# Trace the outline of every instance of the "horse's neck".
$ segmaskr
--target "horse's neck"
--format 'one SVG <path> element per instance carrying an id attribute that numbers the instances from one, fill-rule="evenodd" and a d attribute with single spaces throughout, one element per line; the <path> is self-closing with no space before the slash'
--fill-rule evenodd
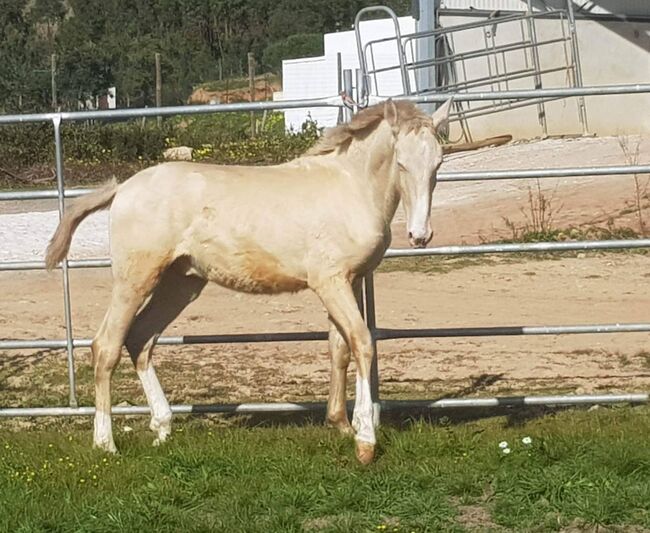
<path id="1" fill-rule="evenodd" d="M 350 160 L 358 169 L 356 177 L 362 181 L 362 186 L 371 192 L 372 200 L 385 223 L 389 225 L 395 214 L 400 198 L 398 183 L 399 179 L 395 159 L 394 138 L 389 126 L 384 123 L 362 140 L 353 141 L 347 152 Z"/>

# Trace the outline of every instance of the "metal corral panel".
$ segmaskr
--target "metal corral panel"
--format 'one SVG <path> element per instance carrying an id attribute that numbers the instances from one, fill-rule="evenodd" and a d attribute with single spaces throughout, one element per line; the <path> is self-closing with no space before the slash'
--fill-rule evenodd
<path id="1" fill-rule="evenodd" d="M 576 13 L 593 14 L 612 14 L 634 16 L 650 16 L 650 0 L 618 0 L 614 1 L 598 0 L 582 0 L 573 2 Z M 492 11 L 497 10 L 505 10 L 509 11 L 526 10 L 526 2 L 522 0 L 441 0 L 441 8 L 456 9 L 471 9 Z M 534 10 L 544 10 L 544 5 L 550 9 L 557 8 L 565 8 L 566 4 L 565 0 L 548 0 L 544 2 L 535 0 L 532 2 Z"/>

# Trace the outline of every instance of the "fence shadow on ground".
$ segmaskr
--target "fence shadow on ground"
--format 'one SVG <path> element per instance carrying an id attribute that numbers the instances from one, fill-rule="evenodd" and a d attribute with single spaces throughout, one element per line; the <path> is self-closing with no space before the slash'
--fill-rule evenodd
<path id="1" fill-rule="evenodd" d="M 487 407 L 478 407 L 474 406 L 441 408 L 431 407 L 434 402 L 445 399 L 462 398 L 479 393 L 502 379 L 503 374 L 483 374 L 476 377 L 470 385 L 451 392 L 442 397 L 420 400 L 390 400 L 382 402 L 381 424 L 404 429 L 417 422 L 422 422 L 438 425 L 458 424 L 475 420 L 498 417 L 505 417 L 507 427 L 522 425 L 527 421 L 577 406 L 533 406 L 524 404 L 524 396 L 497 397 L 498 405 Z M 224 414 L 226 419 L 244 427 L 264 427 L 282 425 L 302 426 L 311 424 L 320 425 L 325 422 L 326 408 L 325 403 L 298 403 L 309 410 L 288 412 L 246 413 L 236 412 Z M 209 413 L 209 406 L 196 406 L 195 415 Z M 348 414 L 351 419 L 355 401 L 351 400 L 347 404 Z"/>

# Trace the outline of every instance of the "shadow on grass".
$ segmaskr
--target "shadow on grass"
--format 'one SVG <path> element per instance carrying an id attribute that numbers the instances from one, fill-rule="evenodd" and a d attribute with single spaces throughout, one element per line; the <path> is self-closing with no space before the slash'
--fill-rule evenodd
<path id="1" fill-rule="evenodd" d="M 527 405 L 524 401 L 525 396 L 496 397 L 496 405 L 484 406 L 468 406 L 440 408 L 433 405 L 440 400 L 459 398 L 478 393 L 502 379 L 503 374 L 483 374 L 476 377 L 470 385 L 457 390 L 443 397 L 421 400 L 381 400 L 381 424 L 398 428 L 405 428 L 417 422 L 424 422 L 435 425 L 460 424 L 471 421 L 500 417 L 506 417 L 506 426 L 511 427 L 522 425 L 528 421 L 579 406 L 557 406 Z M 223 416 L 237 425 L 245 427 L 265 427 L 282 425 L 301 426 L 313 424 L 318 425 L 325 423 L 326 405 L 323 401 L 316 403 L 295 403 L 289 404 L 296 410 L 285 412 L 274 411 L 262 412 L 247 412 L 236 404 L 221 407 Z M 192 415 L 202 415 L 212 413 L 217 406 L 206 405 L 196 406 L 192 409 Z M 349 400 L 347 404 L 348 415 L 351 419 L 354 402 Z"/>

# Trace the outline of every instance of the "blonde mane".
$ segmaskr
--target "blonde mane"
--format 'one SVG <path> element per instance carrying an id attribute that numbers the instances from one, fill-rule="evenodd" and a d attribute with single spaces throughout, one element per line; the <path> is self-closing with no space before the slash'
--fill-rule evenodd
<path id="1" fill-rule="evenodd" d="M 311 149 L 307 151 L 306 155 L 314 156 L 332 153 L 340 148 L 344 150 L 354 138 L 360 137 L 376 129 L 385 117 L 385 103 L 380 103 L 369 107 L 354 115 L 351 121 L 325 130 L 323 135 Z M 397 111 L 397 122 L 396 126 L 401 132 L 406 133 L 423 128 L 433 128 L 433 123 L 431 117 L 423 112 L 413 103 L 406 101 L 394 101 Z"/>

